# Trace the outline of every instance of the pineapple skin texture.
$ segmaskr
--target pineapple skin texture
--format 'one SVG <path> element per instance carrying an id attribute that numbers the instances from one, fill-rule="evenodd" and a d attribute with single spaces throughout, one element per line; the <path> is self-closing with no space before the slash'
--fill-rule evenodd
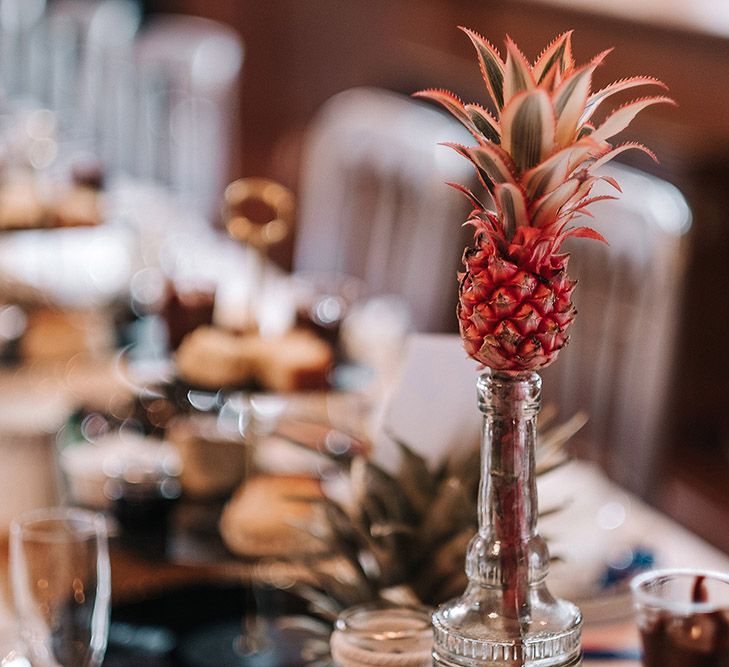
<path id="1" fill-rule="evenodd" d="M 467 354 L 485 366 L 505 371 L 536 371 L 552 363 L 569 339 L 567 331 L 577 312 L 571 298 L 576 282 L 571 280 L 566 271 L 568 255 L 556 255 L 546 267 L 522 268 L 519 262 L 494 253 L 492 247 L 477 237 L 475 245 L 466 249 L 462 258 L 467 271 L 460 276 L 459 300 L 457 310 L 460 331 Z"/>

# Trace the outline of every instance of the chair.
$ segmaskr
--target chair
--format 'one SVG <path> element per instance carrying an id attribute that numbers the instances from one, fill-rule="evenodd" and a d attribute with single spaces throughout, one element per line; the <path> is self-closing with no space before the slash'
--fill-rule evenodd
<path id="1" fill-rule="evenodd" d="M 229 175 L 231 138 L 238 97 L 238 85 L 244 55 L 243 44 L 235 31 L 221 24 L 202 18 L 172 15 L 164 15 L 153 19 L 140 36 L 136 54 L 138 82 L 137 137 L 135 154 L 129 164 L 129 171 L 136 176 L 158 181 L 168 186 L 186 202 L 199 211 L 210 214 L 218 209 L 224 186 Z"/>
<path id="2" fill-rule="evenodd" d="M 294 260 L 295 270 L 347 274 L 363 279 L 373 294 L 395 293 L 405 297 L 409 303 L 414 326 L 419 331 L 454 330 L 459 258 L 470 231 L 458 227 L 469 211 L 465 199 L 445 186 L 444 181 L 469 182 L 474 176 L 469 164 L 453 152 L 437 144 L 441 141 L 468 141 L 469 135 L 455 121 L 430 107 L 393 92 L 372 88 L 355 88 L 336 95 L 321 108 L 311 125 L 303 156 L 300 189 L 300 209 Z"/>
<path id="3" fill-rule="evenodd" d="M 603 170 L 618 179 L 623 191 L 618 201 L 598 202 L 590 209 L 596 218 L 583 221 L 604 235 L 610 246 L 586 240 L 571 243 L 570 275 L 579 281 L 573 297 L 579 314 L 573 326 L 570 341 L 556 363 L 544 371 L 544 401 L 554 401 L 566 417 L 580 409 L 587 411 L 590 421 L 577 437 L 580 452 L 600 462 L 610 476 L 640 495 L 650 495 L 660 459 L 673 363 L 674 342 L 679 322 L 679 304 L 684 275 L 687 232 L 691 223 L 691 214 L 685 199 L 675 187 L 654 177 L 623 166 Z M 605 193 L 612 189 L 605 184 Z"/>
<path id="4" fill-rule="evenodd" d="M 58 0 L 49 6 L 41 33 L 47 44 L 36 44 L 36 49 L 45 55 L 45 79 L 39 99 L 56 113 L 63 138 L 75 142 L 78 148 L 93 151 L 113 172 L 118 167 L 120 147 L 128 145 L 129 129 L 129 113 L 133 92 L 131 73 L 134 40 L 141 22 L 141 9 L 135 0 Z"/>
<path id="5" fill-rule="evenodd" d="M 0 69 L 0 84 L 5 98 L 16 100 L 34 96 L 38 91 L 38 78 L 43 68 L 39 64 L 36 40 L 46 5 L 46 0 L 0 0 L 0 61 L 3 65 Z"/>

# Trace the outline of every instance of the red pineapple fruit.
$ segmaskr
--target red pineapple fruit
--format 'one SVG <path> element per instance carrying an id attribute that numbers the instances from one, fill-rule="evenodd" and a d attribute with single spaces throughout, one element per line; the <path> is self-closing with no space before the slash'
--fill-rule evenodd
<path id="1" fill-rule="evenodd" d="M 596 201 L 615 198 L 609 195 L 591 196 L 592 187 L 602 178 L 619 191 L 619 185 L 611 177 L 594 175 L 594 171 L 624 151 L 636 148 L 655 158 L 652 152 L 634 141 L 614 146 L 607 140 L 625 129 L 639 112 L 653 104 L 674 102 L 663 95 L 638 98 L 608 113 L 598 125 L 593 119 L 601 104 L 612 95 L 634 87 L 650 85 L 666 88 L 661 81 L 644 75 L 622 79 L 591 93 L 592 74 L 610 51 L 601 53 L 585 64 L 577 67 L 572 56 L 571 31 L 558 36 L 531 65 L 512 40 L 507 37 L 505 61 L 491 44 L 474 31 L 462 28 L 475 46 L 484 80 L 496 114 L 476 104 L 465 104 L 448 90 L 424 90 L 415 95 L 439 102 L 469 130 L 478 144 L 474 147 L 447 144 L 473 163 L 480 180 L 493 199 L 494 210 L 484 205 L 478 197 L 462 185 L 450 184 L 465 194 L 475 206 L 467 222 L 474 226 L 474 245 L 464 251 L 465 272 L 461 274 L 457 315 L 465 349 L 471 357 L 496 371 L 534 371 L 551 364 L 568 340 L 567 331 L 576 313 L 571 297 L 576 284 L 567 274 L 568 255 L 559 250 L 569 236 L 605 241 L 601 235 L 588 227 L 571 226 L 572 220 Z"/>

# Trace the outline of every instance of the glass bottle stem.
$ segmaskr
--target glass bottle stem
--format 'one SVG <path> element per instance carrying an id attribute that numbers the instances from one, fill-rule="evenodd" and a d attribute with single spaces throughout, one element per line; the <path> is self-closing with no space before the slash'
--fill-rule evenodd
<path id="1" fill-rule="evenodd" d="M 537 529 L 537 494 L 535 469 L 536 419 L 540 406 L 541 380 L 536 373 L 499 373 L 486 372 L 478 380 L 479 407 L 483 415 L 480 480 L 478 503 L 478 532 L 469 545 L 466 560 L 467 588 L 461 596 L 440 606 L 434 614 L 434 664 L 452 667 L 538 667 L 575 667 L 581 664 L 580 638 L 581 616 L 575 605 L 552 598 L 545 584 L 549 562 L 548 550 Z"/>
<path id="2" fill-rule="evenodd" d="M 520 419 L 508 417 L 486 416 L 484 422 L 485 435 L 482 456 L 483 465 L 479 503 L 479 531 L 484 536 L 490 533 L 501 543 L 500 556 L 503 580 L 505 613 L 520 622 L 529 618 L 528 586 L 528 541 L 535 533 L 536 493 L 533 489 L 534 469 L 533 445 L 535 417 Z"/>

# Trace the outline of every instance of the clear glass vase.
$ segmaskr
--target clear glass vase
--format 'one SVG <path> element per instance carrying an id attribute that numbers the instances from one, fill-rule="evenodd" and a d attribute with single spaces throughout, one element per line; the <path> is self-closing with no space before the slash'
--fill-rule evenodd
<path id="1" fill-rule="evenodd" d="M 470 543 L 466 559 L 466 572 L 469 583 L 463 595 L 440 606 L 433 615 L 434 637 L 434 664 L 464 667 L 571 667 L 581 665 L 581 613 L 574 604 L 553 598 L 545 584 L 549 563 L 548 548 L 537 530 L 537 497 L 535 467 L 536 419 L 540 407 L 541 379 L 535 372 L 497 373 L 486 372 L 478 380 L 479 407 L 483 414 L 481 463 L 482 467 L 478 504 L 479 531 Z"/>

